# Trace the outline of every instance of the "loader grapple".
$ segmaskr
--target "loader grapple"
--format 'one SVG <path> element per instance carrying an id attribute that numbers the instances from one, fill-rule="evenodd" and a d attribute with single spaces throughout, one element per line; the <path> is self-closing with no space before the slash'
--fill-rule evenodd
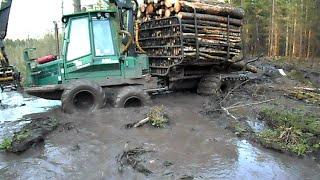
<path id="1" fill-rule="evenodd" d="M 20 76 L 19 74 L 13 66 L 9 66 L 7 67 L 0 67 L 0 86 L 5 89 L 17 89 L 20 83 Z"/>

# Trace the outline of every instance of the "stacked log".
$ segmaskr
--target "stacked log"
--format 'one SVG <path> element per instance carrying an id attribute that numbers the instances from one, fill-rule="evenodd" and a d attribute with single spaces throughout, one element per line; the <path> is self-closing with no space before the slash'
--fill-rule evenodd
<path id="1" fill-rule="evenodd" d="M 144 0 L 144 3 L 139 5 L 139 8 L 137 17 L 142 23 L 152 20 L 174 17 L 178 17 L 181 21 L 182 27 L 181 32 L 183 36 L 183 50 L 185 59 L 193 59 L 197 58 L 201 60 L 230 61 L 234 57 L 241 53 L 241 29 L 244 12 L 241 8 L 237 8 L 230 5 L 213 0 L 208 1 L 204 0 Z M 153 48 L 152 53 L 154 55 L 163 55 L 163 50 L 158 53 Z M 164 36 L 162 31 L 153 33 L 160 36 Z M 174 50 L 177 54 L 171 53 L 170 56 L 178 55 L 180 51 Z M 171 45 L 173 44 L 161 44 L 162 46 Z M 142 41 L 142 45 L 146 45 L 146 43 Z M 147 43 L 150 45 L 151 41 Z"/>

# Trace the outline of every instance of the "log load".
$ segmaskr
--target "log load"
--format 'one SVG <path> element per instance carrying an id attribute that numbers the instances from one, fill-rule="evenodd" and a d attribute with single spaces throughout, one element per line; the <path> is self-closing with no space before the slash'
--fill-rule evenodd
<path id="1" fill-rule="evenodd" d="M 243 23 L 244 10 L 216 0 L 144 0 L 138 9 L 138 21 L 140 21 L 138 41 L 142 48 L 151 58 L 151 67 L 169 67 L 177 63 L 179 58 L 190 62 L 195 60 L 218 64 L 226 62 L 233 63 L 233 58 L 241 54 L 242 45 L 241 34 L 241 27 Z M 162 61 L 153 61 L 153 57 L 166 59 Z"/>

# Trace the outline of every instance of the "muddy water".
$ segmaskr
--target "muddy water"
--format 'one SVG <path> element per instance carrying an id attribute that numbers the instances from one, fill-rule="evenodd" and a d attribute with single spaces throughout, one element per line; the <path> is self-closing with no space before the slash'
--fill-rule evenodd
<path id="1" fill-rule="evenodd" d="M 33 113 L 45 112 L 54 107 L 60 105 L 60 101 L 51 101 L 34 97 L 29 96 L 24 94 L 17 93 L 17 92 L 12 91 L 10 92 L 0 92 L 0 99 L 2 103 L 0 105 L 0 123 L 11 121 L 15 121 L 18 119 L 20 119 L 25 115 Z"/>
<path id="2" fill-rule="evenodd" d="M 0 153 L 0 179 L 124 179 L 176 179 L 188 176 L 192 176 L 199 179 L 320 179 L 320 166 L 312 161 L 288 156 L 254 146 L 247 142 L 239 140 L 226 130 L 222 129 L 216 124 L 214 119 L 208 119 L 199 113 L 206 98 L 191 94 L 173 94 L 154 98 L 154 104 L 167 106 L 170 125 L 163 129 L 157 129 L 150 127 L 145 127 L 134 129 L 125 129 L 124 124 L 143 119 L 149 107 L 134 109 L 104 109 L 94 114 L 68 115 L 61 113 L 59 109 L 52 110 L 46 113 L 39 114 L 35 116 L 54 116 L 65 124 L 47 138 L 44 145 L 35 147 L 20 155 Z M 138 173 L 129 167 L 125 167 L 120 174 L 118 170 L 117 157 L 125 149 L 141 146 L 152 151 L 140 157 L 142 162 L 153 173 L 148 176 Z"/>

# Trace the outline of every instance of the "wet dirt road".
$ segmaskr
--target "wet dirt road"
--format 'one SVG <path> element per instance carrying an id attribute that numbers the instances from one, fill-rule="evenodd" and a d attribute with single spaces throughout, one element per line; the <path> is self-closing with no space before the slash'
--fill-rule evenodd
<path id="1" fill-rule="evenodd" d="M 61 113 L 59 108 L 48 112 L 32 115 L 33 117 L 42 116 L 50 116 L 61 120 L 64 125 L 47 137 L 44 145 L 35 147 L 20 155 L 0 153 L 0 179 L 178 179 L 182 177 L 192 176 L 197 179 L 320 179 L 320 166 L 312 161 L 294 157 L 263 149 L 250 144 L 246 141 L 237 139 L 233 134 L 217 125 L 214 119 L 209 119 L 200 113 L 203 104 L 207 99 L 198 95 L 187 93 L 178 93 L 158 97 L 153 100 L 155 105 L 165 105 L 168 110 L 168 115 L 170 119 L 170 125 L 162 130 L 146 126 L 134 129 L 127 129 L 123 126 L 128 123 L 143 119 L 148 111 L 148 107 L 127 109 L 104 109 L 94 114 L 68 115 Z M 125 167 L 120 174 L 118 170 L 117 156 L 123 152 L 125 148 L 141 146 L 153 152 L 145 154 L 141 160 L 152 173 L 148 176 L 135 171 L 130 167 Z"/>

